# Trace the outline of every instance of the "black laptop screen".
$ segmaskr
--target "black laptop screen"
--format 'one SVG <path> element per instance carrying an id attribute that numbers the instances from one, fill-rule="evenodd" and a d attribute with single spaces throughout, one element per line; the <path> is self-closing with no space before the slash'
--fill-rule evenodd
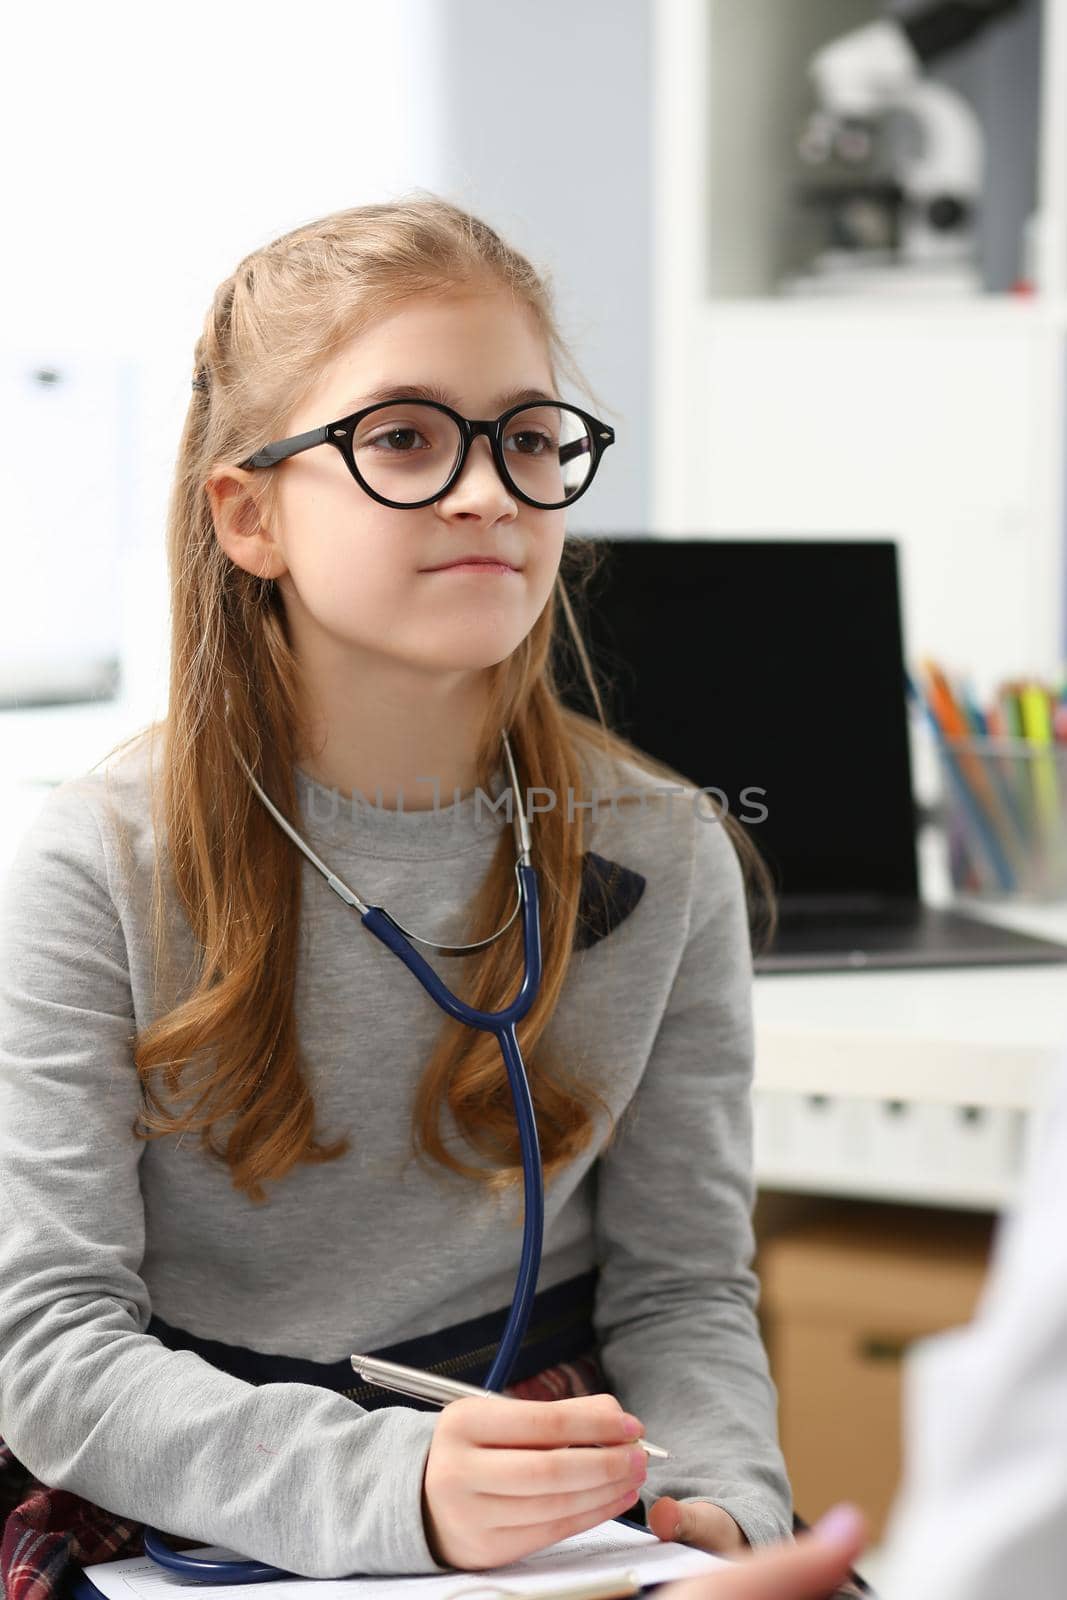
<path id="1" fill-rule="evenodd" d="M 746 825 L 772 868 L 784 901 L 825 896 L 915 897 L 917 883 L 896 549 L 890 541 L 611 538 L 577 614 L 598 671 L 609 721 L 641 748 L 674 767 L 697 785 L 721 790 L 732 812 Z M 593 710 L 571 669 L 560 664 L 565 701 L 585 712 Z"/>

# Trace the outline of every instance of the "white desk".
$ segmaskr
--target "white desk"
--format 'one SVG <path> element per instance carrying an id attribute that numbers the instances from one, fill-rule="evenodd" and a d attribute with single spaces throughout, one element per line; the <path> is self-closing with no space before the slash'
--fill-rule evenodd
<path id="1" fill-rule="evenodd" d="M 1040 1104 L 1049 1071 L 1067 1049 L 1067 964 L 821 974 L 760 974 L 755 983 L 756 1059 L 756 1166 L 760 1186 L 801 1192 L 849 1195 L 980 1209 L 999 1208 L 1013 1196 L 1033 1134 L 1032 1110 Z M 971 901 L 967 909 L 1028 931 L 1067 941 L 1067 905 L 1000 908 Z M 939 837 L 929 833 L 920 844 L 923 896 L 933 904 L 947 904 L 950 896 Z"/>

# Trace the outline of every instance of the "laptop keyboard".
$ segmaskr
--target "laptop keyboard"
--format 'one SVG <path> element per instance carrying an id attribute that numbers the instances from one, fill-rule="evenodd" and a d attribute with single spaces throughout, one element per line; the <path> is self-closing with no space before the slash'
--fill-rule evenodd
<path id="1" fill-rule="evenodd" d="M 795 970 L 842 967 L 994 964 L 1067 960 L 1067 947 L 1030 936 L 959 913 L 921 905 L 892 907 L 884 911 L 851 911 L 843 914 L 784 911 L 771 949 L 756 955 L 756 970 Z"/>

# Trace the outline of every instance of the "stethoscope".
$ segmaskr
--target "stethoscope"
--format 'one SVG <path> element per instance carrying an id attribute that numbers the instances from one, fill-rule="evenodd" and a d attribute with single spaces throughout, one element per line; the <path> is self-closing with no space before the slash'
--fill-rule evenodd
<path id="1" fill-rule="evenodd" d="M 383 907 L 368 905 L 323 863 L 266 795 L 235 745 L 234 750 L 256 793 L 278 823 L 346 905 L 360 912 L 362 924 L 405 964 L 439 1006 L 454 1019 L 497 1036 L 509 1079 L 521 1142 L 524 1179 L 524 1226 L 521 1257 L 513 1303 L 496 1356 L 482 1387 L 500 1392 L 505 1388 L 530 1320 L 541 1261 L 544 1215 L 543 1176 L 535 1116 L 523 1059 L 515 1030 L 537 997 L 542 974 L 537 876 L 532 863 L 529 824 L 522 807 L 516 770 L 506 731 L 501 734 L 514 805 L 517 900 L 510 917 L 492 936 L 468 945 L 449 945 L 423 939 L 401 926 Z M 458 999 L 412 946 L 411 940 L 442 956 L 464 956 L 490 946 L 506 932 L 522 909 L 525 975 L 513 1003 L 498 1012 L 481 1012 Z M 144 1528 L 144 1552 L 159 1565 L 187 1579 L 217 1584 L 258 1582 L 298 1576 L 262 1562 L 217 1560 L 172 1550 L 157 1529 Z"/>

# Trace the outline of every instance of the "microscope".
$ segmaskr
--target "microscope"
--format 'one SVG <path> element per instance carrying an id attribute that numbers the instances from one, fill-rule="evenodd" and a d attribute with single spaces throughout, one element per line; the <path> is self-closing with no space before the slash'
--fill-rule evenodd
<path id="1" fill-rule="evenodd" d="M 1017 5 L 1021 0 L 939 0 L 904 15 L 875 21 L 832 40 L 812 57 L 808 70 L 816 105 L 799 138 L 798 153 L 806 168 L 822 169 L 817 178 L 801 186 L 800 203 L 819 212 L 825 244 L 805 273 L 783 280 L 781 290 L 786 294 L 909 293 L 976 294 L 983 288 L 977 257 L 977 220 L 983 182 L 984 140 L 979 118 L 957 91 L 924 75 L 927 68 Z"/>

